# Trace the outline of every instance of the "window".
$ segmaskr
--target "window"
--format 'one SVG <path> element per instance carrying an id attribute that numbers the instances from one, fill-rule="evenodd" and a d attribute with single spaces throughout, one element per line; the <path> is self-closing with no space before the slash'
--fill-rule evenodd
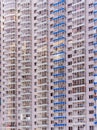
<path id="1" fill-rule="evenodd" d="M 93 95 L 89 95 L 89 99 L 93 99 Z"/>
<path id="2" fill-rule="evenodd" d="M 72 123 L 72 119 L 71 119 L 67 121 L 70 123 Z"/>
<path id="3" fill-rule="evenodd" d="M 36 17 L 34 17 L 34 20 L 36 20 Z"/>
<path id="4" fill-rule="evenodd" d="M 72 11 L 70 11 L 69 10 L 68 15 L 72 14 Z"/>
<path id="5" fill-rule="evenodd" d="M 89 19 L 89 23 L 92 23 L 93 21 L 93 19 Z"/>
<path id="6" fill-rule="evenodd" d="M 89 84 L 92 84 L 93 82 L 93 80 L 89 80 Z"/>
<path id="7" fill-rule="evenodd" d="M 72 56 L 72 54 L 71 54 L 67 56 L 69 57 L 67 58 L 71 58 Z"/>
<path id="8" fill-rule="evenodd" d="M 72 36 L 72 33 L 68 33 L 68 37 Z"/>
<path id="9" fill-rule="evenodd" d="M 94 106 L 94 103 L 89 103 L 89 106 Z"/>
<path id="10" fill-rule="evenodd" d="M 38 11 L 34 10 L 34 14 L 35 13 Z"/>
<path id="11" fill-rule="evenodd" d="M 89 15 L 93 15 L 93 11 L 91 11 L 90 10 Z"/>
<path id="12" fill-rule="evenodd" d="M 73 130 L 72 127 L 69 127 L 69 130 Z"/>
<path id="13" fill-rule="evenodd" d="M 93 64 L 92 64 L 88 66 L 90 67 L 88 68 L 93 68 Z"/>
<path id="14" fill-rule="evenodd" d="M 53 89 L 53 86 L 51 86 L 51 89 Z"/>
<path id="15" fill-rule="evenodd" d="M 72 47 L 70 47 L 69 46 L 68 51 L 71 51 L 72 49 Z"/>
<path id="16" fill-rule="evenodd" d="M 36 69 L 34 69 L 34 72 L 36 72 Z"/>
<path id="17" fill-rule="evenodd" d="M 67 63 L 69 64 L 67 65 L 72 65 L 72 61 L 71 61 Z"/>
<path id="18" fill-rule="evenodd" d="M 68 83 L 68 86 L 71 87 L 72 85 L 72 83 Z"/>
<path id="19" fill-rule="evenodd" d="M 72 3 L 70 3 L 69 5 L 68 3 L 68 8 L 72 7 Z"/>
<path id="20" fill-rule="evenodd" d="M 68 114 L 69 116 L 72 115 L 72 112 L 69 112 Z"/>
<path id="21" fill-rule="evenodd" d="M 89 8 L 93 7 L 93 3 L 90 3 L 89 6 Z"/>
<path id="22" fill-rule="evenodd" d="M 79 85 L 85 84 L 85 79 L 80 79 L 78 80 L 74 80 L 73 83 L 74 86 Z"/>
<path id="23" fill-rule="evenodd" d="M 34 6 L 35 8 L 37 4 L 35 2 Z"/>
<path id="24" fill-rule="evenodd" d="M 91 110 L 90 109 L 89 114 L 93 114 L 94 112 L 95 111 Z"/>
<path id="25" fill-rule="evenodd" d="M 68 108 L 72 108 L 72 105 L 68 105 Z"/>
<path id="26" fill-rule="evenodd" d="M 72 22 L 72 18 L 70 18 L 69 17 L 68 22 Z"/>
<path id="27" fill-rule="evenodd" d="M 68 79 L 72 79 L 72 76 L 68 76 Z"/>
<path id="28" fill-rule="evenodd" d="M 72 91 L 70 90 L 69 89 L 68 94 L 72 94 Z"/>
<path id="29" fill-rule="evenodd" d="M 88 45 L 91 46 L 93 45 L 93 42 L 89 42 Z"/>
<path id="30" fill-rule="evenodd" d="M 72 29 L 72 28 L 71 24 L 69 27 L 68 25 L 68 29 Z"/>
<path id="31" fill-rule="evenodd" d="M 35 79 L 38 77 L 35 75 L 34 78 Z"/>
<path id="32" fill-rule="evenodd" d="M 94 130 L 94 126 L 90 126 L 90 129 L 88 130 Z"/>
<path id="33" fill-rule="evenodd" d="M 72 69 L 68 69 L 68 72 L 72 72 Z"/>
<path id="34" fill-rule="evenodd" d="M 91 72 L 90 71 L 89 76 L 93 76 L 93 74 L 95 73 Z"/>
<path id="35" fill-rule="evenodd" d="M 68 101 L 72 101 L 72 98 L 68 98 Z"/>
<path id="36" fill-rule="evenodd" d="M 89 87 L 89 91 L 93 91 L 94 89 L 92 86 L 90 89 Z"/>
<path id="37" fill-rule="evenodd" d="M 91 34 L 87 37 L 92 38 L 93 36 L 93 34 Z"/>
<path id="38" fill-rule="evenodd" d="M 93 29 L 93 26 L 92 26 L 87 29 L 90 31 L 94 30 Z"/>
<path id="39" fill-rule="evenodd" d="M 90 53 L 88 54 L 93 53 L 93 49 L 90 49 L 88 52 Z"/>
<path id="40" fill-rule="evenodd" d="M 52 128 L 51 126 L 51 130 L 54 130 L 53 126 Z"/>
<path id="41" fill-rule="evenodd" d="M 89 61 L 93 61 L 93 57 L 89 57 Z"/>

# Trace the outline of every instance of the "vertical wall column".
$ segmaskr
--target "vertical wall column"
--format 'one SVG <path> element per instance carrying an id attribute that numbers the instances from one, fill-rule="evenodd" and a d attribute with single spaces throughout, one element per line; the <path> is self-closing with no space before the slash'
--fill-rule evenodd
<path id="1" fill-rule="evenodd" d="M 86 129 L 85 122 L 86 124 L 86 86 L 85 67 L 85 35 L 85 3 L 86 5 L 85 1 L 81 0 L 80 1 L 74 0 L 73 0 L 72 9 L 73 7 L 72 18 L 72 25 L 73 23 L 72 30 L 72 36 L 73 40 L 72 44 L 73 48 L 72 55 L 72 68 L 73 66 L 72 75 L 72 80 L 73 84 L 72 88 L 72 92 L 73 102 L 72 100 L 73 109 L 72 107 L 73 113 L 73 126 L 74 130 L 82 130 Z"/>
<path id="2" fill-rule="evenodd" d="M 94 94 L 94 98 L 95 106 L 94 104 L 95 114 L 94 112 L 95 120 L 94 122 L 95 126 L 95 130 L 97 129 L 97 0 L 95 0 L 94 5 L 94 87 L 95 85 Z"/>
<path id="3" fill-rule="evenodd" d="M 66 129 L 66 22 L 65 24 L 66 20 L 65 13 L 66 15 L 66 9 L 65 11 L 66 5 L 65 0 L 55 0 L 53 5 L 54 7 L 54 12 L 53 10 L 54 18 L 53 17 L 54 25 L 53 27 L 54 29 L 53 36 L 54 34 L 53 45 L 54 49 L 53 53 L 53 57 L 54 67 L 53 66 L 54 72 L 54 103 L 54 128 L 57 130 L 61 130 Z"/>
<path id="4" fill-rule="evenodd" d="M 49 122 L 48 118 L 49 102 L 49 98 L 48 100 L 49 94 L 48 96 L 49 91 L 47 90 L 49 90 L 48 86 L 49 88 L 48 81 L 48 1 L 46 0 L 41 0 L 43 1 L 38 0 L 37 5 L 37 29 L 38 27 L 37 34 L 37 77 L 38 81 L 37 88 L 37 105 L 36 103 L 37 107 L 37 129 L 40 130 L 45 130 L 49 129 L 48 122 Z"/>

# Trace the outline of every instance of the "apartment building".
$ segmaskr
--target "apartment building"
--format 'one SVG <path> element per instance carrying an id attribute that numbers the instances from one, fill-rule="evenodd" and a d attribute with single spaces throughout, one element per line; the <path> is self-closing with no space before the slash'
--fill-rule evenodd
<path id="1" fill-rule="evenodd" d="M 53 22 L 52 20 L 53 16 L 52 12 L 53 8 L 52 3 L 53 5 L 53 1 L 39 0 L 37 2 L 37 77 L 36 100 L 36 123 L 36 129 L 41 130 L 53 129 L 54 125 L 53 127 L 53 64 L 52 60 L 53 48 L 53 43 L 51 43 L 53 39 L 53 32 L 52 25 L 53 27 Z"/>
<path id="2" fill-rule="evenodd" d="M 96 129 L 97 122 L 96 117 L 97 110 L 96 109 L 96 67 L 96 11 L 97 1 L 91 0 L 34 0 L 2 0 L 1 3 L 1 70 L 1 95 L 2 99 L 1 106 L 1 119 L 2 130 L 92 130 Z"/>
<path id="3" fill-rule="evenodd" d="M 32 83 L 32 77 L 33 79 L 32 72 L 32 57 L 33 59 L 32 52 L 33 52 L 32 47 L 32 3 L 30 0 L 24 1 L 26 0 L 7 0 L 2 0 L 1 3 L 1 28 L 2 26 L 1 33 L 1 43 L 2 41 L 1 48 L 1 61 L 2 59 L 1 68 L 1 83 L 2 89 L 1 87 L 2 94 L 1 92 L 2 98 L 1 112 L 2 116 L 2 130 L 17 130 L 15 129 L 22 130 L 31 130 L 32 128 L 32 100 L 32 90 L 33 92 Z"/>
<path id="4" fill-rule="evenodd" d="M 94 54 L 93 52 L 94 48 L 94 44 L 93 46 L 94 40 L 94 29 L 93 31 L 94 23 L 93 21 L 94 17 L 94 13 L 93 15 L 94 7 L 93 0 L 85 0 L 87 1 L 81 0 L 68 0 L 67 3 L 67 86 L 68 92 L 67 90 L 68 103 L 69 103 L 67 107 L 68 107 L 68 111 L 67 115 L 68 121 L 68 126 L 69 130 L 93 130 L 94 128 L 94 101 L 93 97 L 94 93 L 94 86 L 93 82 L 94 76 L 93 78 L 94 69 L 93 71 L 94 61 L 93 62 Z"/>

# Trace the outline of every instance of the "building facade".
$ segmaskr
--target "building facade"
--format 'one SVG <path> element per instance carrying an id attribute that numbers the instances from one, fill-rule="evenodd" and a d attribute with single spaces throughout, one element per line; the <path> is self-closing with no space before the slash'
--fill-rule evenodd
<path id="1" fill-rule="evenodd" d="M 97 1 L 95 0 L 38 0 L 1 0 L 1 130 L 96 130 L 97 120 L 96 99 L 96 95 L 97 91 L 96 88 L 97 84 L 96 73 L 96 59 L 97 61 L 96 52 L 96 39 L 96 23 L 97 19 L 96 16 L 97 10 L 96 12 Z"/>
<path id="2" fill-rule="evenodd" d="M 2 40 L 1 51 L 1 61 L 2 59 L 1 68 L 1 84 L 1 88 L 2 94 L 1 92 L 2 100 L 1 110 L 2 120 L 2 130 L 17 130 L 15 129 L 22 130 L 31 130 L 32 128 L 32 114 L 31 116 L 32 110 L 32 2 L 29 0 L 25 1 L 25 0 L 21 2 L 21 0 L 12 0 L 6 1 L 8 0 L 4 0 L 2 1 L 1 2 L 1 28 L 2 35 L 1 42 Z"/>
<path id="3" fill-rule="evenodd" d="M 93 54 L 94 47 L 93 42 L 94 44 L 94 29 L 93 31 L 94 24 L 93 19 L 94 21 L 94 1 L 88 0 L 68 0 L 67 3 L 67 45 L 67 90 L 68 88 L 67 95 L 68 104 L 67 109 L 68 113 L 67 114 L 68 122 L 68 126 L 69 130 L 93 130 L 94 128 L 94 98 L 93 100 L 94 94 L 94 86 L 93 82 L 94 78 L 93 76 L 94 70 L 93 68 L 94 64 L 93 57 L 94 59 L 94 52 Z"/>

